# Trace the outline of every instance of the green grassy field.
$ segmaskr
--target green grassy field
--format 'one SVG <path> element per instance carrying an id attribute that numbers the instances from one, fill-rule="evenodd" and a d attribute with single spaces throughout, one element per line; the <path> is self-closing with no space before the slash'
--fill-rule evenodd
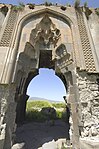
<path id="1" fill-rule="evenodd" d="M 57 103 L 53 102 L 51 102 L 43 100 L 28 100 L 26 110 L 26 120 L 31 121 L 43 122 L 49 119 L 50 116 L 50 119 L 54 120 L 57 119 L 61 119 L 65 121 L 66 114 L 65 110 L 66 112 L 66 106 L 64 102 Z M 54 108 L 56 112 L 56 117 L 52 117 L 54 116 L 51 114 L 49 116 L 41 112 L 42 108 L 49 108 L 47 107 Z"/>

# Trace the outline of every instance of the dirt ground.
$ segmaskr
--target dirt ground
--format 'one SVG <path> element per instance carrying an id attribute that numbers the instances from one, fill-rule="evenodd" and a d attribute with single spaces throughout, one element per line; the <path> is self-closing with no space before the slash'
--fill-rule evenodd
<path id="1" fill-rule="evenodd" d="M 52 126 L 49 122 L 43 123 L 39 123 L 35 122 L 27 123 L 17 128 L 16 132 L 16 136 L 15 145 L 16 143 L 18 144 L 22 144 L 23 142 L 24 146 L 24 147 L 21 148 L 24 149 L 37 149 L 43 145 L 45 143 L 53 140 L 53 138 L 56 142 L 57 140 L 62 138 L 65 139 L 68 133 L 67 134 L 68 125 L 64 122 L 60 120 L 56 120 L 55 123 L 56 124 Z"/>

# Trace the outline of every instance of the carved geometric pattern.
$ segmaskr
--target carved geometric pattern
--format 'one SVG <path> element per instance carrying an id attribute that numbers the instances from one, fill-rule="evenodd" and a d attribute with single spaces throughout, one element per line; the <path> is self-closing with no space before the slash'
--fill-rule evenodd
<path id="1" fill-rule="evenodd" d="M 84 19 L 82 13 L 77 11 L 76 12 L 78 24 L 80 35 L 82 46 L 83 51 L 85 60 L 86 68 L 87 71 L 90 72 L 96 72 L 95 64 L 94 61 L 92 53 L 90 44 L 87 32 L 86 27 L 84 23 Z"/>
<path id="2" fill-rule="evenodd" d="M 12 10 L 11 10 L 7 23 L 7 24 L 4 31 L 3 35 L 0 42 L 0 46 L 7 47 L 8 47 L 10 43 L 13 30 L 14 26 L 16 22 L 17 16 L 17 12 Z"/>

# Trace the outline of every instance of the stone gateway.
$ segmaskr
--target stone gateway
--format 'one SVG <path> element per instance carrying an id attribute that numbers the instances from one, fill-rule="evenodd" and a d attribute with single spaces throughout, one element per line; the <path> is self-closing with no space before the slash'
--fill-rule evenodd
<path id="1" fill-rule="evenodd" d="M 73 149 L 81 149 L 81 139 L 92 137 L 99 137 L 99 17 L 95 10 L 87 7 L 80 7 L 76 8 L 72 6 L 66 6 L 50 5 L 35 5 L 29 4 L 25 5 L 20 9 L 16 6 L 8 5 L 4 4 L 0 4 L 0 149 L 10 149 L 13 144 L 14 134 L 16 128 L 16 124 L 22 123 L 25 117 L 26 103 L 29 96 L 26 94 L 28 85 L 33 78 L 38 74 L 40 68 L 47 68 L 54 69 L 57 76 L 62 80 L 67 91 L 67 101 L 70 105 L 71 113 L 71 119 L 72 141 Z M 90 149 L 89 147 L 85 149 Z"/>

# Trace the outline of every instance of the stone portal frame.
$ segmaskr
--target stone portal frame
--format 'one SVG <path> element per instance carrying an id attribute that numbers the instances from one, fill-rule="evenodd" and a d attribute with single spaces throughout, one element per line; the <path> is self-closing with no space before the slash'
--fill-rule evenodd
<path id="1" fill-rule="evenodd" d="M 21 94 L 18 94 L 16 91 L 16 100 L 17 104 L 16 111 L 16 123 L 18 124 L 22 124 L 24 122 L 26 113 L 26 104 L 29 97 L 27 94 L 27 88 L 31 80 L 37 75 L 38 75 L 38 70 L 36 69 L 33 70 L 28 73 L 28 74 L 27 78 L 26 78 L 22 87 Z"/>
<path id="2" fill-rule="evenodd" d="M 28 14 L 22 18 L 19 22 L 17 27 L 17 31 L 15 37 L 16 38 L 15 41 L 14 50 L 13 50 L 14 52 L 12 54 L 13 65 L 11 69 L 10 70 L 10 74 L 7 74 L 6 77 L 5 81 L 9 82 L 10 80 L 11 82 L 12 75 L 12 72 L 14 72 L 13 74 L 15 74 L 16 70 L 14 66 L 16 65 L 17 67 L 17 59 L 19 52 L 18 45 L 19 47 L 20 35 L 25 21 L 32 17 L 37 15 L 46 13 L 51 14 L 54 16 L 54 15 L 59 17 L 63 19 L 63 20 L 67 20 L 65 22 L 68 24 L 71 30 L 73 39 L 73 50 L 74 48 L 73 53 L 73 58 L 79 68 L 80 64 L 80 62 L 78 62 L 79 58 L 78 59 L 74 56 L 76 51 L 76 53 L 78 53 L 77 56 L 80 57 L 79 52 L 78 48 L 77 50 L 76 47 L 77 45 L 75 40 L 74 40 L 76 35 L 75 34 L 74 29 L 75 31 L 75 26 L 73 22 L 72 20 L 71 22 L 71 19 L 65 15 L 62 14 L 58 12 L 58 13 L 55 11 L 51 10 L 47 8 L 45 9 L 43 9 L 33 13 L 33 12 Z M 13 79 L 16 77 L 14 76 L 13 76 Z M 3 77 L 2 80 L 3 82 Z M 16 62 L 15 60 L 16 58 Z M 77 51 L 78 49 L 78 52 Z M 10 76 L 7 76 L 8 75 Z M 15 80 L 12 80 L 13 81 Z"/>
<path id="3" fill-rule="evenodd" d="M 16 123 L 19 124 L 23 122 L 24 122 L 25 118 L 25 116 L 26 110 L 25 112 L 26 108 L 26 104 L 29 97 L 27 94 L 27 89 L 29 84 L 32 79 L 38 75 L 39 75 L 38 70 L 39 69 L 36 69 L 32 70 L 30 73 L 29 71 L 28 77 L 27 77 L 23 87 L 24 88 L 22 93 L 21 91 L 21 97 L 20 94 L 17 94 L 16 98 L 17 106 L 17 112 L 16 115 L 17 113 L 16 119 Z M 67 91 L 68 86 L 67 88 L 67 83 L 65 77 L 62 73 L 58 73 L 58 75 L 56 72 L 56 74 L 62 81 Z"/>
<path id="4" fill-rule="evenodd" d="M 25 111 L 24 111 L 28 97 L 26 94 L 27 85 L 31 79 L 31 77 L 29 78 L 30 80 L 27 79 L 29 74 L 29 72 L 33 71 L 34 76 L 35 74 L 35 70 L 39 69 L 38 66 L 39 61 L 39 57 L 38 55 L 37 59 L 31 59 L 31 54 L 28 55 L 28 47 L 32 47 L 30 42 L 27 42 L 25 46 L 25 49 L 20 54 L 18 47 L 19 47 L 20 37 L 21 32 L 25 21 L 31 17 L 37 15 L 46 13 L 54 15 L 59 17 L 66 22 L 69 26 L 71 30 L 73 38 L 73 40 L 75 35 L 74 33 L 75 27 L 72 21 L 66 16 L 60 13 L 58 13 L 55 11 L 54 11 L 47 8 L 46 9 L 40 10 L 36 12 L 33 13 L 33 12 L 23 17 L 20 21 L 18 25 L 17 32 L 16 36 L 14 49 L 12 53 L 12 58 L 13 62 L 12 66 L 8 72 L 10 71 L 11 72 L 7 74 L 5 81 L 5 83 L 8 83 L 12 81 L 16 83 L 16 94 L 13 94 L 14 97 L 15 95 L 15 101 L 17 101 L 18 102 L 16 111 L 18 111 L 18 108 L 22 110 L 23 118 L 24 120 L 24 115 Z M 61 80 L 66 79 L 67 81 L 67 83 L 63 81 L 65 85 L 68 89 L 68 102 L 70 102 L 71 106 L 72 115 L 73 125 L 73 146 L 78 149 L 79 149 L 79 137 L 78 118 L 78 113 L 77 109 L 79 96 L 78 93 L 78 89 L 76 79 L 76 75 L 75 70 L 76 72 L 76 66 L 73 64 L 77 62 L 76 59 L 76 57 L 74 57 L 75 53 L 75 42 L 72 43 L 74 44 L 70 53 L 69 53 L 68 49 L 67 52 L 61 57 L 60 58 L 61 62 L 60 61 L 58 66 L 58 59 L 54 54 L 54 58 L 51 60 L 55 62 L 55 70 L 56 74 L 61 74 L 65 77 Z M 70 59 L 67 60 L 67 62 L 70 60 L 70 63 L 68 65 L 66 62 L 64 66 L 65 57 L 68 58 L 68 54 Z M 20 113 L 19 113 L 20 117 L 17 116 L 16 118 L 16 122 L 20 119 L 22 120 Z M 32 53 L 34 54 L 35 52 L 36 51 L 32 49 Z M 5 73 L 4 71 L 4 77 L 5 75 L 6 71 Z M 25 97 L 25 103 L 24 100 L 23 100 Z M 58 47 L 61 48 L 61 46 Z M 6 146 L 8 145 L 7 143 Z"/>
<path id="5" fill-rule="evenodd" d="M 76 67 L 73 63 L 77 60 L 74 58 L 75 50 L 75 44 L 74 42 L 74 46 L 72 50 L 70 51 L 69 52 L 67 48 L 66 47 L 67 46 L 63 44 L 59 45 L 59 48 L 61 48 L 61 45 L 67 50 L 65 51 L 67 52 L 63 51 L 63 55 L 60 59 L 62 63 L 61 65 L 60 62 L 58 67 L 57 64 L 58 60 L 57 57 L 54 57 L 55 65 L 55 70 L 56 74 L 61 73 L 59 74 L 63 74 L 68 81 L 66 85 L 66 81 L 65 84 L 66 88 L 68 85 L 68 98 L 69 96 L 68 102 L 70 102 L 72 114 L 73 126 L 73 146 L 78 149 L 79 149 L 79 135 L 78 112 L 78 101 L 79 97 L 78 93 L 79 95 L 77 88 L 78 90 L 77 86 L 76 81 L 75 66 Z M 59 16 L 64 20 L 66 20 L 66 22 L 69 26 L 72 32 L 73 39 L 74 37 L 74 25 L 71 20 L 67 17 L 59 13 L 58 12 L 58 16 Z M 43 12 L 39 11 L 38 10 L 37 15 L 42 13 L 43 15 L 44 13 L 44 12 L 48 14 L 56 15 L 57 16 L 56 12 L 54 11 L 49 11 L 51 10 L 47 8 L 42 11 Z M 25 80 L 27 77 L 30 70 L 31 72 L 31 68 L 26 65 L 24 69 L 25 71 Z M 33 13 L 30 14 L 23 18 L 23 20 L 21 20 L 21 24 L 22 23 L 26 20 L 30 18 L 32 15 L 33 17 Z M 64 60 L 67 59 L 67 64 L 66 62 L 64 66 Z M 38 65 L 37 65 L 35 66 L 34 67 L 34 68 L 38 68 Z M 39 58 L 39 57 L 38 57 L 37 62 L 38 64 Z M 26 100 L 25 102 L 24 107 L 26 106 Z M 31 65 L 31 61 L 30 63 L 27 63 Z M 23 110 L 20 110 L 24 112 L 24 108 Z M 25 54 L 25 51 L 22 53 Z M 25 62 L 24 60 L 23 64 Z M 23 57 L 22 60 L 23 62 Z M 57 52 L 56 53 L 57 55 Z M 16 72 L 17 74 L 17 71 Z"/>
<path id="6" fill-rule="evenodd" d="M 2 27 L 0 39 L 0 75 L 0 108 L 0 122 L 1 126 L 0 131 L 0 148 L 11 148 L 11 144 L 13 129 L 15 125 L 15 117 L 16 101 L 20 105 L 24 105 L 23 107 L 19 106 L 22 110 L 24 119 L 24 115 L 25 103 L 28 97 L 25 93 L 26 93 L 27 84 L 30 80 L 26 81 L 30 72 L 36 73 L 36 71 L 42 66 L 39 63 L 39 52 L 35 56 L 36 49 L 31 43 L 30 37 L 25 43 L 24 48 L 21 41 L 21 34 L 24 27 L 27 23 L 31 22 L 33 17 L 36 22 L 35 18 L 39 20 L 46 13 L 49 17 L 51 15 L 52 23 L 56 25 L 56 28 L 60 30 L 61 27 L 57 26 L 56 17 L 61 23 L 65 22 L 70 29 L 72 37 L 72 41 L 71 48 L 67 48 L 71 45 L 68 45 L 60 40 L 58 40 L 57 45 L 53 46 L 53 49 L 51 63 L 54 67 L 56 74 L 61 75 L 60 77 L 63 81 L 68 90 L 67 99 L 70 105 L 71 109 L 73 125 L 73 148 L 79 149 L 79 129 L 83 137 L 93 136 L 99 135 L 99 77 L 98 44 L 99 46 L 98 37 L 99 25 L 98 20 L 98 16 L 96 16 L 95 11 L 92 10 L 92 14 L 89 16 L 89 20 L 86 19 L 85 12 L 80 7 L 81 13 L 73 7 L 66 7 L 65 11 L 61 10 L 59 6 L 52 6 L 48 7 L 43 5 L 41 6 L 35 6 L 35 9 L 31 10 L 26 6 L 22 12 L 16 12 L 12 10 L 12 6 L 9 4 L 7 12 L 6 17 L 3 17 L 1 23 Z M 5 107 L 7 103 L 2 103 L 7 101 L 8 105 L 9 103 L 7 110 Z M 56 52 L 61 50 L 63 48 L 61 55 Z M 18 48 L 21 42 L 22 48 Z M 11 118 L 11 122 L 9 124 L 9 118 Z M 4 120 L 1 119 L 4 115 Z M 1 110 L 5 108 L 4 112 Z M 46 48 L 46 51 L 50 50 Z M 25 99 L 25 101 L 19 99 Z M 82 109 L 81 113 L 79 109 Z M 90 120 L 90 123 L 86 120 Z M 82 130 L 79 128 L 85 128 Z M 52 68 L 51 66 L 47 68 Z M 6 133 L 6 138 L 4 137 Z M 32 78 L 32 76 L 28 78 Z M 64 81 L 66 78 L 66 82 Z"/>
<path id="7" fill-rule="evenodd" d="M 79 103 L 78 98 L 79 100 L 79 95 L 77 83 L 76 75 L 73 69 L 73 63 L 71 67 L 70 65 L 67 69 L 71 69 L 72 67 L 72 71 L 68 71 L 64 73 L 60 71 L 61 72 L 57 71 L 56 70 L 56 75 L 61 79 L 65 86 L 67 90 L 67 101 L 69 105 L 70 103 L 71 110 L 72 116 L 71 114 L 72 121 L 71 125 L 73 133 L 72 142 L 74 147 L 77 147 L 77 149 L 79 148 L 79 122 L 80 118 L 78 121 L 79 113 L 79 108 L 78 110 Z M 27 88 L 29 83 L 30 83 L 31 79 L 35 77 L 37 74 L 38 76 L 38 71 L 39 70 L 35 69 L 33 71 L 29 73 L 25 83 L 23 87 L 23 92 L 21 92 L 21 95 L 18 95 L 17 93 L 18 98 L 17 99 L 19 100 L 17 104 L 17 109 L 18 113 L 17 111 L 16 122 L 18 123 L 22 123 L 24 121 L 25 115 L 26 103 L 29 96 L 26 95 Z"/>

